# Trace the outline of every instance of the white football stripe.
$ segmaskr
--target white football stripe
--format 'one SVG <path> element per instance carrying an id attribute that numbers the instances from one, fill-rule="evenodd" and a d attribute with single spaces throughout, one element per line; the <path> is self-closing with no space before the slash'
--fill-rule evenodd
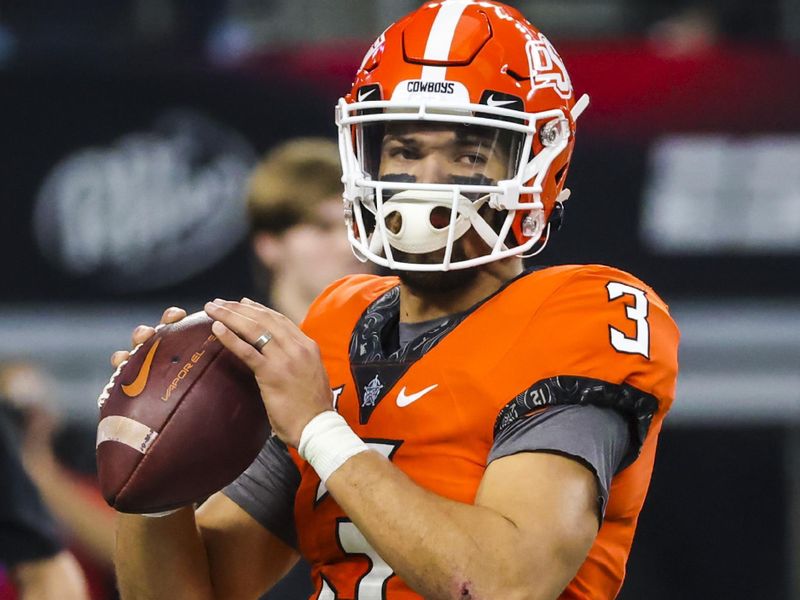
<path id="1" fill-rule="evenodd" d="M 441 5 L 433 23 L 425 48 L 424 59 L 429 60 L 447 60 L 448 58 L 457 25 L 466 7 L 474 2 L 470 0 L 447 0 Z M 446 76 L 446 67 L 432 66 L 425 65 L 422 70 L 421 79 L 425 81 L 444 81 Z"/>
<path id="2" fill-rule="evenodd" d="M 156 438 L 158 433 L 144 424 L 130 418 L 122 416 L 109 416 L 102 419 L 98 426 L 96 446 L 104 442 L 111 441 L 122 443 L 144 454 Z"/>

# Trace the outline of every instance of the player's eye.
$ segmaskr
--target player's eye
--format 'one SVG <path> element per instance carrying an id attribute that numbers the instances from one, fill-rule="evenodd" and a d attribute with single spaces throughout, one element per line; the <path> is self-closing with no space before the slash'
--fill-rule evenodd
<path id="1" fill-rule="evenodd" d="M 460 164 L 470 166 L 484 166 L 488 161 L 488 157 L 483 153 L 476 151 L 468 151 L 460 154 L 457 158 L 457 162 Z"/>
<path id="2" fill-rule="evenodd" d="M 417 160 L 421 157 L 419 152 L 416 148 L 409 146 L 399 145 L 397 146 L 390 147 L 388 153 L 391 158 L 397 158 L 405 160 Z"/>

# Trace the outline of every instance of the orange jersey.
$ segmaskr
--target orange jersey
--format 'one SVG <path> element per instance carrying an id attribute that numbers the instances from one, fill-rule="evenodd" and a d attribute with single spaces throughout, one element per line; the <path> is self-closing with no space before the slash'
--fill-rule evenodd
<path id="1" fill-rule="evenodd" d="M 317 299 L 302 327 L 318 342 L 334 393 L 336 409 L 365 442 L 388 457 L 417 484 L 444 497 L 466 503 L 473 503 L 496 433 L 544 405 L 588 403 L 612 407 L 624 414 L 630 423 L 632 452 L 612 481 L 604 520 L 587 559 L 560 598 L 606 599 L 615 597 L 621 585 L 639 513 L 649 485 L 658 433 L 674 396 L 677 371 L 678 330 L 662 300 L 647 286 L 629 274 L 604 266 L 563 266 L 534 271 L 516 279 L 451 324 L 408 351 L 389 358 L 375 356 L 382 321 L 392 312 L 386 307 L 397 300 L 397 278 L 357 275 L 336 282 Z M 312 564 L 316 599 L 399 600 L 420 599 L 375 552 L 323 487 L 314 470 L 291 451 L 302 476 L 294 504 L 300 551 Z"/>

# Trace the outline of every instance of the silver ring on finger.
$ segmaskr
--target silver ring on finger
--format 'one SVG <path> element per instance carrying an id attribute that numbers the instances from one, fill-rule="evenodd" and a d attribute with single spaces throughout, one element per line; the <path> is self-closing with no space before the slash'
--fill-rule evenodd
<path id="1" fill-rule="evenodd" d="M 266 331 L 256 339 L 253 343 L 253 345 L 258 352 L 261 352 L 262 350 L 273 337 L 268 331 Z"/>

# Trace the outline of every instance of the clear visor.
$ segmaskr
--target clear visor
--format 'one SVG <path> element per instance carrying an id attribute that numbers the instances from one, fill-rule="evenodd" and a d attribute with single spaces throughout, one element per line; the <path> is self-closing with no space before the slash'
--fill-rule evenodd
<path id="1" fill-rule="evenodd" d="M 362 189 L 373 191 L 360 199 L 367 212 L 357 211 L 358 231 L 372 231 L 368 244 L 371 253 L 390 257 L 394 249 L 407 255 L 428 253 L 444 249 L 445 264 L 449 265 L 453 244 L 471 228 L 475 228 L 490 247 L 506 249 L 496 230 L 484 219 L 490 194 L 499 192 L 498 182 L 514 178 L 518 170 L 525 134 L 498 127 L 428 119 L 399 119 L 354 123 L 352 131 L 356 158 L 363 178 Z"/>
<path id="2" fill-rule="evenodd" d="M 501 180 L 513 178 L 518 168 L 524 134 L 493 127 L 430 120 L 416 121 L 395 120 L 386 122 L 372 122 L 353 124 L 356 155 L 363 175 L 367 180 L 403 184 L 439 184 L 469 186 L 494 186 Z M 400 190 L 402 185 L 385 187 Z M 476 197 L 474 192 L 467 197 Z"/>
<path id="3" fill-rule="evenodd" d="M 561 108 L 529 114 L 500 106 L 454 102 L 424 98 L 420 100 L 380 100 L 349 103 L 341 98 L 336 111 L 343 171 L 345 211 L 349 239 L 357 256 L 394 270 L 426 271 L 468 268 L 527 252 L 539 241 L 546 226 L 541 194 L 553 161 L 568 148 L 570 136 L 569 120 Z M 588 100 L 581 99 L 573 111 L 573 118 L 580 114 Z M 535 135 L 543 136 L 536 156 L 532 154 Z M 463 245 L 455 243 L 470 232 Z"/>

